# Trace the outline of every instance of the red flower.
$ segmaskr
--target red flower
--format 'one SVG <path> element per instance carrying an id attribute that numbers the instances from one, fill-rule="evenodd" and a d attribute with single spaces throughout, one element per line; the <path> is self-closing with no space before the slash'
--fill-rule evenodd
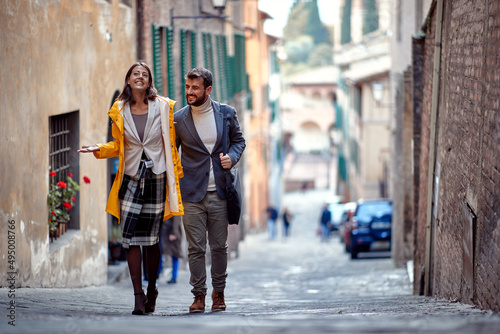
<path id="1" fill-rule="evenodd" d="M 56 176 L 56 173 L 52 171 L 50 171 L 50 176 Z"/>
<path id="2" fill-rule="evenodd" d="M 66 190 L 67 186 L 66 183 L 62 181 L 59 181 L 57 184 L 57 186 L 61 187 L 59 188 L 65 188 Z"/>
<path id="3" fill-rule="evenodd" d="M 75 197 L 71 197 L 71 199 L 74 203 L 75 200 Z"/>
<path id="4" fill-rule="evenodd" d="M 64 202 L 63 205 L 65 207 L 68 209 L 71 209 L 72 207 L 70 203 L 68 202 Z"/>
<path id="5" fill-rule="evenodd" d="M 68 177 L 73 177 L 73 174 L 72 173 L 68 173 Z"/>
<path id="6" fill-rule="evenodd" d="M 83 179 L 84 182 L 88 184 L 92 181 L 86 176 L 84 176 Z"/>
<path id="7" fill-rule="evenodd" d="M 55 216 L 57 214 L 53 211 L 51 211 L 51 214 Z"/>

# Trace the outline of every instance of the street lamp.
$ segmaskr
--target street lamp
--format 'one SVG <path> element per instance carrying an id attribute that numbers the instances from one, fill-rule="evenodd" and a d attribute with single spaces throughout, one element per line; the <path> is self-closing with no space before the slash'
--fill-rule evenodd
<path id="1" fill-rule="evenodd" d="M 171 8 L 170 12 L 171 20 L 171 26 L 173 30 L 174 28 L 174 20 L 177 19 L 209 19 L 211 18 L 224 19 L 228 17 L 222 14 L 226 6 L 227 0 L 211 0 L 212 5 L 214 9 L 216 9 L 219 13 L 219 15 L 207 15 L 185 16 L 174 16 L 173 13 L 174 8 Z"/>
<path id="2" fill-rule="evenodd" d="M 223 10 L 224 11 L 227 1 L 228 0 L 211 0 L 213 8 L 219 11 L 219 15 L 222 15 Z"/>

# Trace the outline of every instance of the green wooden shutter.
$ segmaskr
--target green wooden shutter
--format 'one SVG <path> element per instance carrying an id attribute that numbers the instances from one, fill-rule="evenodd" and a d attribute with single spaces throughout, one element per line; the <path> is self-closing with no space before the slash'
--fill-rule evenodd
<path id="1" fill-rule="evenodd" d="M 235 91 L 240 92 L 248 89 L 246 69 L 246 65 L 245 60 L 246 60 L 245 49 L 245 37 L 240 34 L 234 34 L 235 46 L 235 75 L 236 73 L 235 82 Z"/>
<path id="2" fill-rule="evenodd" d="M 184 77 L 186 73 L 187 67 L 187 61 L 186 57 L 187 51 L 186 34 L 185 30 L 181 29 L 180 32 L 180 41 L 181 55 L 180 59 L 181 65 L 180 86 L 181 88 L 180 90 L 182 98 L 182 105 L 186 105 L 188 103 L 187 102 L 183 87 L 185 87 L 185 81 Z"/>
<path id="3" fill-rule="evenodd" d="M 156 27 L 153 23 L 152 28 L 152 37 L 153 59 L 153 66 L 154 80 L 154 84 L 159 94 L 162 95 L 163 93 L 162 73 L 161 64 L 161 54 L 160 27 Z"/>
<path id="4" fill-rule="evenodd" d="M 226 36 L 222 35 L 218 35 L 216 38 L 217 60 L 217 65 L 218 83 L 221 101 L 227 102 L 229 98 L 228 89 L 228 67 Z"/>
<path id="5" fill-rule="evenodd" d="M 228 99 L 230 100 L 234 98 L 235 92 L 235 77 L 236 79 L 235 70 L 235 60 L 234 56 L 227 56 L 227 69 L 226 67 L 227 76 L 226 74 L 228 85 Z"/>
<path id="6" fill-rule="evenodd" d="M 232 81 L 232 76 L 230 72 L 229 73 L 230 65 L 230 57 L 228 56 L 227 47 L 227 38 L 224 34 L 222 37 L 223 59 L 223 76 L 224 94 L 224 98 L 227 102 L 228 101 L 232 98 L 232 94 L 230 92 L 233 80 Z"/>
<path id="7" fill-rule="evenodd" d="M 206 68 L 210 70 L 211 70 L 210 56 L 211 51 L 210 34 L 206 33 L 202 33 L 203 46 L 204 66 Z"/>
<path id="8" fill-rule="evenodd" d="M 168 74 L 167 72 L 168 84 L 168 95 L 170 98 L 175 100 L 175 71 L 174 62 L 173 39 L 173 28 L 167 27 L 166 30 L 166 45 L 167 63 L 167 67 Z"/>
<path id="9" fill-rule="evenodd" d="M 198 62 L 197 61 L 197 37 L 196 32 L 192 31 L 190 33 L 191 43 L 190 48 L 191 46 L 191 68 L 193 68 L 197 67 Z"/>

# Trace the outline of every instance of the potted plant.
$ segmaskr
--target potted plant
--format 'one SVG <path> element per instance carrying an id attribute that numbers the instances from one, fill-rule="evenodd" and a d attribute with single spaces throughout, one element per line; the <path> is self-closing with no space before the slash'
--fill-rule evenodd
<path id="1" fill-rule="evenodd" d="M 74 206 L 76 193 L 80 190 L 79 185 L 73 180 L 73 176 L 70 172 L 66 178 L 66 182 L 60 181 L 55 184 L 51 182 L 48 197 L 48 215 L 49 231 L 51 239 L 56 238 L 65 232 L 66 228 L 66 224 L 68 224 L 71 218 L 70 215 L 70 209 Z M 57 175 L 52 170 L 49 175 L 53 178 Z"/>

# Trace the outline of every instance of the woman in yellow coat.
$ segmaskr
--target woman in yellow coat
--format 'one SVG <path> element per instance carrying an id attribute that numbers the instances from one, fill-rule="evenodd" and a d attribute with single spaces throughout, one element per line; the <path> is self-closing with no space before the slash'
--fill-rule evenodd
<path id="1" fill-rule="evenodd" d="M 93 153 L 97 159 L 119 156 L 119 167 L 107 202 L 106 211 L 116 217 L 122 225 L 122 246 L 126 249 L 127 259 L 135 297 L 135 305 L 132 314 L 139 315 L 154 312 L 158 293 L 156 281 L 160 258 L 159 235 L 162 222 L 170 217 L 184 214 L 178 179 L 184 176 L 175 144 L 175 130 L 173 124 L 173 108 L 175 101 L 158 96 L 153 81 L 151 70 L 145 63 L 138 62 L 133 64 L 126 74 L 124 88 L 108 113 L 112 121 L 112 134 L 115 140 L 104 144 L 83 146 L 78 152 L 85 153 Z M 146 253 L 148 277 L 147 296 L 143 292 L 141 274 L 141 245 Z"/>

